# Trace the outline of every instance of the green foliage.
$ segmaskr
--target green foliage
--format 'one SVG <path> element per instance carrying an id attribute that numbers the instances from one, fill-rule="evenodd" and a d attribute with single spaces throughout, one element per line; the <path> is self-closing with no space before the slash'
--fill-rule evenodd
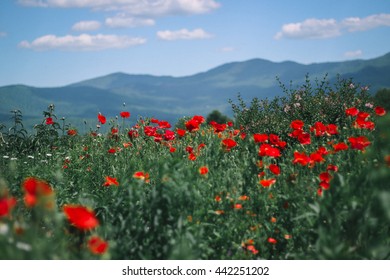
<path id="1" fill-rule="evenodd" d="M 381 106 L 387 110 L 387 111 L 390 110 L 390 89 L 388 88 L 384 88 L 379 90 L 378 90 L 374 96 L 375 103 L 380 106 Z"/>
<path id="2" fill-rule="evenodd" d="M 232 106 L 236 115 L 235 126 L 211 126 L 199 118 L 183 118 L 177 127 L 187 130 L 184 135 L 163 121 L 152 119 L 139 119 L 130 127 L 130 120 L 113 118 L 101 127 L 82 136 L 62 119 L 58 122 L 52 105 L 45 111 L 34 135 L 27 135 L 23 129 L 21 112 L 13 112 L 14 126 L 10 131 L 1 125 L 0 153 L 0 259 L 302 259 L 390 259 L 389 220 L 390 145 L 389 116 L 376 116 L 375 105 L 364 90 L 348 81 L 340 80 L 331 88 L 325 79 L 313 85 L 307 80 L 302 87 L 286 90 L 287 97 L 270 100 L 254 99 L 248 107 L 242 99 L 240 104 Z M 78 205 L 88 207 L 100 223 L 89 230 L 82 230 L 68 219 L 64 210 L 64 205 Z M 108 242 L 109 248 L 101 254 L 92 251 L 88 243 L 94 235 Z M 38 184 L 48 185 L 51 191 L 39 190 L 27 195 L 30 188 L 25 186 L 25 178 L 34 178 Z M 271 155 L 260 151 L 267 145 L 280 152 L 280 156 Z M 355 116 L 347 115 L 345 109 L 352 107 L 358 109 L 362 115 Z M 290 123 L 295 120 L 302 120 L 303 128 L 294 130 Z M 306 164 L 296 162 L 297 153 L 305 153 Z M 306 133 L 310 140 L 309 144 L 295 135 Z M 354 137 L 363 137 L 363 143 L 353 147 Z M 336 145 L 342 142 L 348 147 L 344 150 L 337 150 Z M 327 128 L 330 123 L 337 127 L 337 134 Z M 281 172 L 272 171 L 271 166 L 278 166 Z M 263 140 L 254 137 L 262 134 Z"/>
<path id="3" fill-rule="evenodd" d="M 209 123 L 212 121 L 216 122 L 221 124 L 226 123 L 233 120 L 227 118 L 229 117 L 223 114 L 219 111 L 218 110 L 214 110 L 210 113 L 209 113 L 206 119 L 206 122 Z"/>
<path id="4" fill-rule="evenodd" d="M 253 98 L 249 106 L 240 96 L 238 97 L 239 103 L 235 104 L 230 100 L 237 124 L 241 125 L 246 130 L 250 132 L 261 131 L 267 133 L 276 133 L 285 130 L 293 120 L 304 120 L 308 123 L 313 124 L 319 120 L 327 124 L 331 123 L 339 125 L 345 123 L 347 118 L 344 112 L 346 108 L 355 106 L 359 109 L 363 109 L 367 103 L 372 102 L 372 99 L 366 89 L 355 84 L 350 80 L 344 80 L 339 78 L 332 88 L 326 76 L 320 81 L 316 79 L 313 85 L 308 75 L 304 84 L 295 88 L 292 85 L 288 88 L 279 81 L 280 85 L 284 92 L 284 96 L 274 98 L 273 100 Z"/>

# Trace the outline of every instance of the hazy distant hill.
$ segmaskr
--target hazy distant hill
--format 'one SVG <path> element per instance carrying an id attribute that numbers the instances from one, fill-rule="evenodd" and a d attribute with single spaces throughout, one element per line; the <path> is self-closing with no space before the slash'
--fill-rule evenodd
<path id="1" fill-rule="evenodd" d="M 229 99 L 236 99 L 238 92 L 249 101 L 256 96 L 261 98 L 284 94 L 277 84 L 276 76 L 287 85 L 291 81 L 297 85 L 303 82 L 307 73 L 312 79 L 316 77 L 322 79 L 326 73 L 329 79 L 334 79 L 338 73 L 345 78 L 352 78 L 363 85 L 370 85 L 372 94 L 379 88 L 390 87 L 390 53 L 377 58 L 368 60 L 355 60 L 342 62 L 320 63 L 305 65 L 289 61 L 277 63 L 261 59 L 254 59 L 242 62 L 228 63 L 212 69 L 206 72 L 184 77 L 156 76 L 146 75 L 131 75 L 123 73 L 115 73 L 62 87 L 50 88 L 39 88 L 22 85 L 13 85 L 0 87 L 0 122 L 9 119 L 9 111 L 16 108 L 21 109 L 25 118 L 30 119 L 40 118 L 43 110 L 52 102 L 56 105 L 57 116 L 78 119 L 95 119 L 99 111 L 112 118 L 124 109 L 123 103 L 127 103 L 125 109 L 131 112 L 133 120 L 138 116 L 154 117 L 174 122 L 178 118 L 195 114 L 207 115 L 212 110 L 216 109 L 229 114 L 230 110 Z"/>

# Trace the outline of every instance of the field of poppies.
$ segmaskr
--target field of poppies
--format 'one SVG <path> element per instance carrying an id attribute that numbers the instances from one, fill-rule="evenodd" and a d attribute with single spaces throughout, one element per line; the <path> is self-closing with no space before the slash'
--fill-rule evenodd
<path id="1" fill-rule="evenodd" d="M 55 115 L 55 107 L 51 104 L 43 114 L 42 122 L 34 127 L 34 133 L 29 133 L 23 128 L 22 113 L 16 109 L 10 113 L 15 125 L 9 128 L 0 124 L 0 259 L 390 259 L 390 121 L 384 108 L 375 103 L 366 88 L 345 80 L 339 80 L 333 87 L 324 81 L 313 84 L 309 82 L 295 88 L 285 88 L 283 97 L 270 100 L 254 100 L 248 105 L 239 97 L 238 104 L 232 104 L 235 120 L 227 123 L 207 122 L 204 115 L 184 117 L 175 125 L 157 118 L 137 118 L 124 108 L 115 117 L 97 111 L 96 125 L 85 134 Z"/>

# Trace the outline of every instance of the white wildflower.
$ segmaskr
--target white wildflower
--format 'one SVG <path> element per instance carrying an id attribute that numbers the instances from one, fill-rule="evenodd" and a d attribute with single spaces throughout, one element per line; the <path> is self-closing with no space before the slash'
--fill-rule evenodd
<path id="1" fill-rule="evenodd" d="M 30 251 L 32 250 L 32 246 L 29 244 L 22 242 L 17 242 L 16 245 L 17 248 L 24 251 Z"/>
<path id="2" fill-rule="evenodd" d="M 6 224 L 0 223 L 0 235 L 5 235 L 7 234 L 9 230 L 9 226 Z"/>

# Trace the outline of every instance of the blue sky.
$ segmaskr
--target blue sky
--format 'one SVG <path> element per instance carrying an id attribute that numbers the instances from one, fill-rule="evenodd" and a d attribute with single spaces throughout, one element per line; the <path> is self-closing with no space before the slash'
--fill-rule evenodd
<path id="1" fill-rule="evenodd" d="M 295 0 L 142 0 L 0 0 L 0 85 L 23 84 L 34 86 L 60 86 L 115 72 L 123 72 L 131 74 L 142 74 L 184 76 L 206 71 L 227 62 L 261 58 L 277 62 L 288 60 L 304 63 L 339 61 L 350 59 L 368 59 L 380 56 L 390 51 L 390 0 Z"/>

